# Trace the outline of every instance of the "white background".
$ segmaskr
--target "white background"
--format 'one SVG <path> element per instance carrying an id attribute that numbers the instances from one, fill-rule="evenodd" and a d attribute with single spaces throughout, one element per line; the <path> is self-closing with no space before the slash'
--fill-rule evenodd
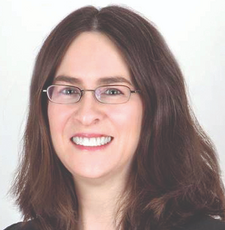
<path id="1" fill-rule="evenodd" d="M 129 6 L 144 15 L 156 24 L 158 29 L 162 33 L 178 61 L 185 76 L 187 82 L 191 104 L 202 126 L 212 139 L 217 147 L 224 180 L 225 166 L 225 120 L 225 63 L 225 0 L 150 0 L 123 0 L 117 1 L 97 0 L 93 1 L 59 0 L 41 0 L 37 1 L 25 0 L 0 0 L 0 184 L 0 229 L 21 220 L 19 212 L 13 204 L 13 199 L 7 194 L 18 160 L 18 153 L 21 149 L 21 140 L 27 113 L 28 103 L 29 86 L 33 67 L 36 55 L 46 37 L 58 22 L 71 12 L 82 6 L 91 5 L 103 7 L 109 4 L 120 4 Z"/>

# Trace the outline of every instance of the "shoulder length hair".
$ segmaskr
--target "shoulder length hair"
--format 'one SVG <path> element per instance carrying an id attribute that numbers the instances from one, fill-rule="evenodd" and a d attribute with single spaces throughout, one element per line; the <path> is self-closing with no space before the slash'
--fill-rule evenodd
<path id="1" fill-rule="evenodd" d="M 141 95 L 144 107 L 144 112 L 140 142 L 136 150 L 131 172 L 127 182 L 126 199 L 123 205 L 120 225 L 121 229 L 167 229 L 179 226 L 190 220 L 203 215 L 218 216 L 225 220 L 225 205 L 224 190 L 220 176 L 220 171 L 214 146 L 202 129 L 195 118 L 188 104 L 183 76 L 179 67 L 161 35 L 149 21 L 132 10 L 118 6 L 109 6 L 99 10 L 91 6 L 87 6 L 75 11 L 58 24 L 45 41 L 37 57 L 31 83 L 29 113 L 24 138 L 24 149 L 20 166 L 13 188 L 14 193 L 25 220 L 34 219 L 42 229 L 75 229 L 79 218 L 77 197 L 72 176 L 59 160 L 54 150 L 50 135 L 47 113 L 48 99 L 41 91 L 51 84 L 58 66 L 71 43 L 81 33 L 87 31 L 96 31 L 102 33 L 112 40 L 121 52 L 129 68 L 135 87 L 141 90 Z"/>

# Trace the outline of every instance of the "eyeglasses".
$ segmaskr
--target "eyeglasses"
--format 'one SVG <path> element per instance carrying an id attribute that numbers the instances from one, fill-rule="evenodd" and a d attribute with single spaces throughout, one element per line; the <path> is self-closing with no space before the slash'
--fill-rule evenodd
<path id="1" fill-rule="evenodd" d="M 91 89 L 81 89 L 77 87 L 69 85 L 50 85 L 48 88 L 43 90 L 44 93 L 47 93 L 48 99 L 52 102 L 59 104 L 71 104 L 79 102 L 86 91 L 89 91 L 94 93 L 95 97 L 99 102 L 107 104 L 120 104 L 125 103 L 130 99 L 131 93 L 137 93 L 141 91 L 139 90 L 131 90 L 128 86 L 122 85 L 107 85 L 101 86 L 93 90 Z"/>

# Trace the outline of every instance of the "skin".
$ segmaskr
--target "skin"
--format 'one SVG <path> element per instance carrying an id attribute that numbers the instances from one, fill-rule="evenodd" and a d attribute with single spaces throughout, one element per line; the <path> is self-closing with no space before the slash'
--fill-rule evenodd
<path id="1" fill-rule="evenodd" d="M 129 101 L 123 104 L 112 105 L 99 103 L 95 98 L 91 92 L 86 92 L 81 101 L 75 104 L 56 104 L 49 101 L 48 110 L 48 115 L 52 140 L 56 153 L 66 168 L 70 171 L 74 178 L 76 189 L 81 205 L 81 212 L 83 215 L 83 222 L 87 223 L 91 223 L 91 229 L 105 229 L 94 224 L 94 220 L 98 219 L 100 224 L 100 219 L 108 221 L 112 215 L 113 206 L 115 206 L 115 201 L 113 201 L 122 190 L 129 171 L 132 160 L 139 141 L 143 111 L 143 106 L 139 93 L 132 94 Z M 67 82 L 63 80 L 57 81 L 57 77 L 63 75 L 78 79 L 73 85 L 80 87 L 82 89 L 94 89 L 102 84 L 99 79 L 105 77 L 114 77 L 119 76 L 124 78 L 131 83 L 124 82 L 112 83 L 129 86 L 133 91 L 134 88 L 128 68 L 119 51 L 113 43 L 104 35 L 98 32 L 84 32 L 77 37 L 73 42 L 66 53 L 57 71 L 55 78 L 55 83 L 62 84 L 71 85 L 73 81 Z M 93 134 L 102 134 L 113 137 L 113 141 L 105 148 L 93 151 L 91 150 L 81 150 L 71 141 L 71 137 L 78 133 Z M 108 210 L 103 214 L 101 210 Z"/>

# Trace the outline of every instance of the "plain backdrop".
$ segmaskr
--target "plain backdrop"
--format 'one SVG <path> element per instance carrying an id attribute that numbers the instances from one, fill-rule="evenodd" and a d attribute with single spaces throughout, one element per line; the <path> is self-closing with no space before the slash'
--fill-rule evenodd
<path id="1" fill-rule="evenodd" d="M 128 6 L 142 14 L 155 24 L 166 40 L 179 63 L 184 74 L 188 87 L 190 102 L 200 123 L 212 139 L 217 147 L 224 182 L 225 164 L 225 119 L 225 50 L 225 0 L 219 0 L 150 0 L 146 1 L 126 0 L 117 1 L 97 0 L 93 1 L 59 0 L 41 0 L 37 1 L 23 0 L 0 0 L 0 184 L 0 230 L 13 223 L 22 220 L 19 211 L 14 204 L 14 199 L 7 194 L 10 187 L 18 160 L 18 155 L 21 149 L 21 141 L 27 114 L 29 89 L 30 81 L 35 58 L 44 40 L 51 30 L 68 14 L 82 6 L 91 5 L 98 7 L 103 7 L 109 4 L 117 4 Z"/>

